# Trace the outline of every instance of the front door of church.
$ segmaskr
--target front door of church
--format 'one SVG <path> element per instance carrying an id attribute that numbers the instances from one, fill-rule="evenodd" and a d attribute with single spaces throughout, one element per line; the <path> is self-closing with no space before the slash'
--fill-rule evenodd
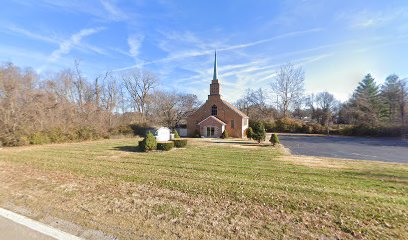
<path id="1" fill-rule="evenodd" d="M 210 137 L 214 137 L 215 133 L 215 128 L 213 127 L 207 127 L 207 135 L 205 136 Z"/>

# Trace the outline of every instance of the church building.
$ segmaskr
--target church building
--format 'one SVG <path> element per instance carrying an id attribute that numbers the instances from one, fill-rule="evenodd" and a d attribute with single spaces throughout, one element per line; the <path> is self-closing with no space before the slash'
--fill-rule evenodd
<path id="1" fill-rule="evenodd" d="M 249 117 L 221 97 L 221 85 L 218 78 L 217 61 L 217 56 L 215 52 L 214 69 L 213 78 L 210 85 L 210 93 L 206 102 L 192 114 L 187 118 L 187 134 L 190 136 L 194 136 L 198 131 L 201 135 L 199 136 L 216 138 L 220 137 L 223 132 L 227 131 L 229 136 L 232 137 L 242 138 L 246 137 L 246 130 L 248 126 Z"/>

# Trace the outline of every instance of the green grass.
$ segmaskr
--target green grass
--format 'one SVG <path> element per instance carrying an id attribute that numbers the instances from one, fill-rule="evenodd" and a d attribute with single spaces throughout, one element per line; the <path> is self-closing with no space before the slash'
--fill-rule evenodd
<path id="1" fill-rule="evenodd" d="M 0 161 L 15 166 L 27 166 L 46 172 L 60 172 L 77 175 L 87 179 L 108 179 L 113 182 L 147 186 L 157 189 L 185 194 L 190 200 L 201 199 L 214 203 L 223 202 L 246 206 L 251 209 L 241 214 L 248 222 L 248 226 L 257 226 L 254 237 L 265 238 L 297 237 L 316 238 L 337 236 L 343 238 L 408 238 L 408 165 L 362 161 L 345 161 L 325 159 L 304 159 L 285 156 L 273 147 L 234 147 L 226 145 L 192 143 L 185 149 L 175 149 L 171 151 L 146 153 L 136 152 L 137 139 L 117 139 L 93 142 L 4 149 L 0 151 Z M 168 214 L 171 219 L 181 219 L 179 224 L 183 226 L 183 218 L 188 218 L 186 210 L 175 203 L 173 207 L 170 196 L 163 196 L 169 198 L 168 202 L 153 206 L 152 215 Z M 204 225 L 208 224 L 209 216 L 197 221 L 198 225 L 202 224 L 202 235 L 192 235 L 196 237 L 221 236 L 235 214 L 226 209 L 229 216 L 225 216 L 217 231 L 209 235 Z M 194 216 L 199 216 L 202 209 L 193 207 Z M 168 236 L 183 236 L 182 227 L 178 234 Z M 283 220 L 273 219 L 271 212 Z M 261 209 L 258 213 L 254 210 L 257 206 Z"/>

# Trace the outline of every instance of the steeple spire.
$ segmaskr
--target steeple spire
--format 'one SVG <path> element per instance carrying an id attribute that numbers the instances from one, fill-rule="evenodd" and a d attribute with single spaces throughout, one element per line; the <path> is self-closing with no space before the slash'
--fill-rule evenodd
<path id="1" fill-rule="evenodd" d="M 210 88 L 210 96 L 216 96 L 220 97 L 221 87 L 218 79 L 217 62 L 217 57 L 216 52 L 215 50 L 214 68 L 213 80 L 211 81 Z"/>
<path id="2" fill-rule="evenodd" d="M 216 49 L 215 51 L 215 56 L 214 65 L 214 69 L 213 80 L 218 80 L 218 76 L 217 63 L 217 58 Z"/>

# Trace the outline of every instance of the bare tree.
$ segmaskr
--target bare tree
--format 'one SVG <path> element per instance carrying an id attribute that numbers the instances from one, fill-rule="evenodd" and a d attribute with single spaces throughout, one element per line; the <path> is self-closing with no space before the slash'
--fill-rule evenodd
<path id="1" fill-rule="evenodd" d="M 337 108 L 338 104 L 338 102 L 334 97 L 333 95 L 328 92 L 321 92 L 316 95 L 316 102 L 319 109 L 323 113 L 321 123 L 325 125 L 326 126 L 327 134 L 329 134 L 329 126 L 334 112 Z"/>
<path id="2" fill-rule="evenodd" d="M 305 77 L 303 69 L 300 67 L 296 67 L 290 63 L 285 65 L 281 66 L 276 76 L 271 83 L 272 92 L 276 95 L 277 99 L 277 104 L 282 112 L 284 117 L 288 117 L 290 108 L 301 98 L 304 88 L 304 81 Z"/>
<path id="3" fill-rule="evenodd" d="M 183 119 L 185 119 L 197 109 L 201 104 L 196 95 L 192 94 L 178 94 L 177 97 L 177 102 L 176 107 L 177 115 L 176 119 L 175 126 L 179 125 Z"/>
<path id="4" fill-rule="evenodd" d="M 247 89 L 244 96 L 236 102 L 236 106 L 242 111 L 246 113 L 251 119 L 256 120 L 270 120 L 274 118 L 274 110 L 268 103 L 268 96 L 262 88 L 256 89 L 258 90 Z"/>
<path id="5" fill-rule="evenodd" d="M 81 112 L 83 110 L 84 98 L 86 85 L 85 87 L 85 79 L 84 79 L 80 70 L 79 64 L 80 64 L 79 60 L 75 60 L 74 65 L 74 75 L 73 73 L 74 79 L 73 84 L 75 87 L 75 93 L 76 101 Z"/>
<path id="6" fill-rule="evenodd" d="M 133 70 L 123 75 L 123 81 L 124 85 L 136 108 L 135 109 L 141 114 L 142 118 L 143 123 L 145 119 L 145 111 L 147 102 L 149 95 L 156 85 L 158 81 L 154 74 L 148 71 Z"/>
<path id="7" fill-rule="evenodd" d="M 162 91 L 155 91 L 152 95 L 149 110 L 152 114 L 152 118 L 151 121 L 155 121 L 157 123 L 162 124 L 170 128 L 173 128 L 180 124 L 182 120 L 186 118 L 190 114 L 199 106 L 199 102 L 197 96 L 192 94 L 183 94 L 174 92 Z"/>

